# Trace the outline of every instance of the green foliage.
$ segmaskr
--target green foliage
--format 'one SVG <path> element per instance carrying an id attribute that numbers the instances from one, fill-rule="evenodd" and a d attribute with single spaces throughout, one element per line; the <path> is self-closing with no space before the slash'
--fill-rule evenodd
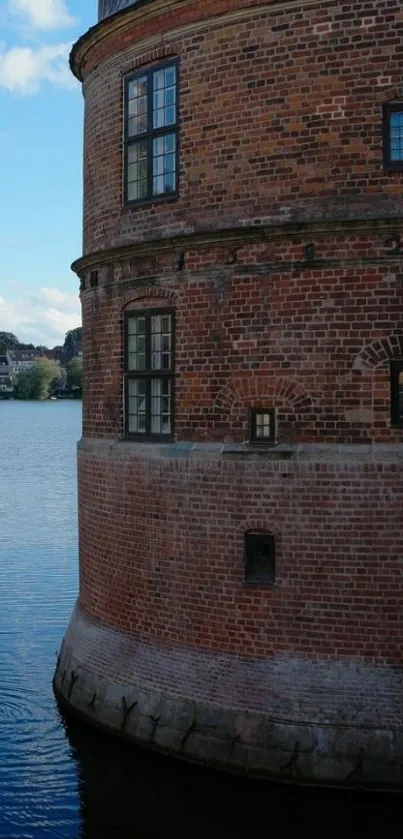
<path id="1" fill-rule="evenodd" d="M 82 390 L 82 370 L 83 368 L 82 359 L 78 357 L 73 357 L 67 366 L 67 379 L 66 384 L 69 389 Z"/>
<path id="2" fill-rule="evenodd" d="M 52 361 L 42 358 L 37 360 L 31 368 L 21 371 L 18 376 L 15 387 L 14 394 L 17 399 L 26 399 L 43 400 L 49 398 L 50 393 L 53 385 L 60 377 L 60 372 L 58 366 Z"/>
<path id="3" fill-rule="evenodd" d="M 5 354 L 9 350 L 19 349 L 19 342 L 17 337 L 13 333 L 4 331 L 0 331 L 0 354 Z"/>
<path id="4" fill-rule="evenodd" d="M 73 354 L 74 350 L 75 342 L 82 340 L 82 327 L 77 327 L 76 329 L 70 330 L 66 333 L 65 340 L 63 348 L 65 352 Z"/>

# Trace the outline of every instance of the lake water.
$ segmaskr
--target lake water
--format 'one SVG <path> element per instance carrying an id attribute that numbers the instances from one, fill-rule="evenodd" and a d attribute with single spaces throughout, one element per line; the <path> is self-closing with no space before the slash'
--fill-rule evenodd
<path id="1" fill-rule="evenodd" d="M 369 836 L 379 831 L 388 838 L 400 832 L 401 797 L 295 789 L 235 778 L 178 763 L 124 745 L 61 714 L 53 696 L 51 683 L 57 654 L 77 593 L 76 442 L 81 432 L 81 404 L 77 402 L 20 403 L 4 401 L 0 403 L 1 448 L 0 465 L 0 839 L 44 839 L 49 836 L 70 839 L 251 839 L 267 834 L 274 839 L 339 839 L 346 832 Z"/>

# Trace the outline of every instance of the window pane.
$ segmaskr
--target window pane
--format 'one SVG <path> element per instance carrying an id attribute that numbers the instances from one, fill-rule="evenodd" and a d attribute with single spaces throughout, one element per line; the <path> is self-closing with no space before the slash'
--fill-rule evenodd
<path id="1" fill-rule="evenodd" d="M 262 438 L 269 437 L 271 433 L 271 418 L 270 414 L 258 413 L 256 416 L 256 438 Z"/>
<path id="2" fill-rule="evenodd" d="M 147 76 L 131 81 L 128 86 L 127 118 L 128 136 L 132 137 L 147 131 Z"/>
<path id="3" fill-rule="evenodd" d="M 127 188 L 127 200 L 130 201 L 145 199 L 147 198 L 147 181 L 136 181 L 129 184 Z"/>
<path id="4" fill-rule="evenodd" d="M 165 108 L 165 112 L 164 123 L 166 125 L 170 125 L 175 123 L 175 108 L 172 106 L 168 106 L 170 107 Z"/>
<path id="5" fill-rule="evenodd" d="M 156 111 L 163 108 L 165 104 L 164 89 L 160 90 L 158 90 L 154 91 L 153 96 L 153 110 Z"/>
<path id="6" fill-rule="evenodd" d="M 146 429 L 146 381 L 131 379 L 128 384 L 128 429 L 129 433 L 145 433 Z"/>
<path id="7" fill-rule="evenodd" d="M 128 113 L 129 117 L 133 117 L 142 115 L 146 113 L 147 109 L 147 101 L 146 97 L 142 97 L 138 99 L 129 100 L 128 105 Z"/>
<path id="8" fill-rule="evenodd" d="M 128 325 L 128 333 L 127 362 L 129 371 L 146 370 L 146 336 L 145 332 L 146 326 L 146 321 L 145 317 L 129 318 Z"/>
<path id="9" fill-rule="evenodd" d="M 147 95 L 148 86 L 147 75 L 130 81 L 128 87 L 128 96 L 129 100 L 139 98 Z"/>
<path id="10" fill-rule="evenodd" d="M 172 67 L 165 69 L 164 74 L 165 72 L 165 87 L 169 87 L 175 85 L 176 85 L 176 68 L 177 67 L 173 66 Z"/>
<path id="11" fill-rule="evenodd" d="M 131 137 L 143 133 L 147 131 L 147 100 L 144 96 L 138 99 L 129 100 L 128 105 L 128 136 Z"/>
<path id="12" fill-rule="evenodd" d="M 151 434 L 171 434 L 171 382 L 163 379 L 153 379 L 151 382 Z"/>
<path id="13" fill-rule="evenodd" d="M 128 334 L 130 335 L 145 334 L 146 330 L 146 318 L 143 316 L 134 316 L 129 318 L 128 323 Z"/>
<path id="14" fill-rule="evenodd" d="M 176 102 L 176 89 L 175 87 L 165 88 L 164 105 L 166 106 L 170 106 L 175 104 Z"/>
<path id="15" fill-rule="evenodd" d="M 254 440 L 266 442 L 274 442 L 275 438 L 275 410 L 263 409 L 260 411 L 253 411 L 251 419 L 251 439 Z"/>
<path id="16" fill-rule="evenodd" d="M 390 157 L 392 161 L 398 161 L 403 160 L 403 111 L 398 111 L 390 113 Z"/>
<path id="17" fill-rule="evenodd" d="M 136 200 L 147 197 L 147 177 L 148 173 L 147 152 L 147 144 L 144 140 L 132 144 L 128 147 L 127 162 L 127 194 L 128 200 Z"/>
<path id="18" fill-rule="evenodd" d="M 164 137 L 160 137 L 153 140 L 153 194 L 155 195 L 174 192 L 176 187 L 176 138 L 174 134 L 170 134 Z"/>
<path id="19" fill-rule="evenodd" d="M 403 369 L 399 373 L 398 395 L 399 415 L 399 423 L 403 425 Z"/>
<path id="20" fill-rule="evenodd" d="M 165 87 L 165 74 L 164 70 L 161 70 L 155 73 L 154 74 L 153 79 L 153 83 L 154 91 Z"/>
<path id="21" fill-rule="evenodd" d="M 151 370 L 170 370 L 172 365 L 172 320 L 171 315 L 154 315 L 151 319 Z"/>
<path id="22" fill-rule="evenodd" d="M 165 185 L 164 178 L 163 176 L 153 177 L 153 194 L 156 195 L 164 194 L 165 190 Z"/>
<path id="23" fill-rule="evenodd" d="M 161 128 L 167 125 L 173 125 L 176 121 L 176 67 L 172 67 L 153 73 L 153 128 Z"/>

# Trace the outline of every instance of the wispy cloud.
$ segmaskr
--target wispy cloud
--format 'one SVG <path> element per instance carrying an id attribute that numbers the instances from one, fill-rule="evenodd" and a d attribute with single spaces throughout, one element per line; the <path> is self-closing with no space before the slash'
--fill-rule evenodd
<path id="1" fill-rule="evenodd" d="M 76 22 L 75 18 L 69 13 L 65 0 L 9 0 L 8 4 L 9 12 L 14 15 L 22 16 L 26 21 L 37 29 L 46 30 L 53 30 L 73 26 Z"/>
<path id="2" fill-rule="evenodd" d="M 70 72 L 68 65 L 69 44 L 62 43 L 54 46 L 45 46 L 34 49 L 23 46 L 14 46 L 7 50 L 0 45 L 0 86 L 12 92 L 27 95 L 36 93 L 43 82 L 48 82 L 54 85 L 67 88 L 73 88 L 76 84 Z"/>
<path id="3" fill-rule="evenodd" d="M 81 313 L 78 295 L 66 293 L 56 288 L 43 287 L 35 294 L 28 295 L 12 302 L 0 296 L 0 331 L 10 331 L 17 335 L 20 341 L 37 345 L 45 345 L 52 347 L 63 343 L 65 334 L 69 330 L 79 326 L 81 322 Z"/>

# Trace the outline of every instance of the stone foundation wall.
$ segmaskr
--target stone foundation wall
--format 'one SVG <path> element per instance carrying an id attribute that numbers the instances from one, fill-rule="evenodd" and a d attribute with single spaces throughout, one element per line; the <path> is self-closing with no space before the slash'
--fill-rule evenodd
<path id="1" fill-rule="evenodd" d="M 403 671 L 386 666 L 373 667 L 360 661 L 316 661 L 290 654 L 252 662 L 229 655 L 216 655 L 145 642 L 135 636 L 108 628 L 90 618 L 76 606 L 59 658 L 54 684 L 57 695 L 69 706 L 93 723 L 135 742 L 171 753 L 183 759 L 205 762 L 224 769 L 286 781 L 398 789 L 403 784 L 403 727 L 385 725 L 385 719 L 401 716 Z M 259 686 L 259 699 L 252 688 L 254 684 Z M 369 692 L 374 700 L 369 711 L 368 700 Z"/>
<path id="2" fill-rule="evenodd" d="M 80 599 L 63 643 L 55 678 L 56 693 L 90 721 L 129 738 L 186 758 L 252 774 L 302 782 L 399 788 L 403 775 L 402 634 L 400 618 L 402 534 L 399 525 L 403 487 L 403 454 L 390 446 L 317 446 L 279 447 L 271 453 L 234 445 L 192 444 L 151 445 L 83 440 L 79 452 L 80 498 Z M 244 581 L 243 535 L 249 527 L 270 529 L 276 537 L 276 586 L 251 588 Z"/>

